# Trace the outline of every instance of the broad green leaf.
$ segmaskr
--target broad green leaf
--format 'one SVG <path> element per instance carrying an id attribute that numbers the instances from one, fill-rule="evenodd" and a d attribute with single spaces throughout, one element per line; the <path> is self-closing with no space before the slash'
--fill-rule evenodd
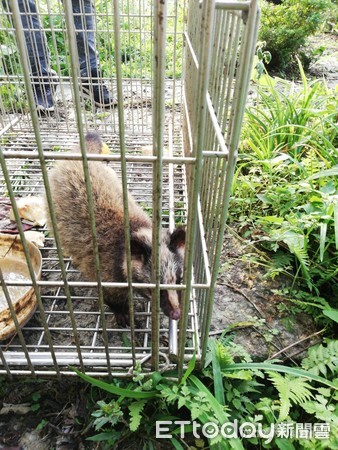
<path id="1" fill-rule="evenodd" d="M 280 217 L 274 216 L 266 216 L 259 219 L 263 222 L 271 223 L 282 224 L 284 221 L 284 219 Z"/>
<path id="2" fill-rule="evenodd" d="M 294 445 L 290 442 L 290 440 L 283 438 L 276 438 L 274 441 L 275 444 L 279 450 L 295 450 L 295 449 Z"/>
<path id="3" fill-rule="evenodd" d="M 323 314 L 328 317 L 332 320 L 338 323 L 338 310 L 334 309 L 326 310 L 328 309 L 324 310 L 323 309 Z"/>
<path id="4" fill-rule="evenodd" d="M 100 433 L 94 436 L 85 439 L 89 441 L 96 442 L 107 441 L 107 440 L 116 438 L 119 434 L 119 433 L 115 431 L 110 431 L 112 432 L 108 432 Z"/>
<path id="5" fill-rule="evenodd" d="M 314 174 L 313 175 L 308 178 L 310 179 L 315 179 L 324 177 L 337 176 L 338 174 L 338 165 L 335 165 L 329 169 L 323 170 Z"/>
<path id="6" fill-rule="evenodd" d="M 291 158 L 290 155 L 283 153 L 282 154 L 270 160 L 270 163 L 274 165 L 279 165 L 280 163 L 290 159 Z"/>

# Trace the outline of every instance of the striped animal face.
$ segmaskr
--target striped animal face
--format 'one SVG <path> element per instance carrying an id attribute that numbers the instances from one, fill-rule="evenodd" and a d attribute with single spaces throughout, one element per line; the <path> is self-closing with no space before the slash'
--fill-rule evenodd
<path id="1" fill-rule="evenodd" d="M 166 230 L 162 231 L 160 250 L 160 283 L 170 285 L 180 284 L 182 281 L 183 271 L 185 240 L 185 230 L 182 228 L 178 228 L 172 233 Z M 132 277 L 134 282 L 146 283 L 150 283 L 152 279 L 152 234 L 150 229 L 146 228 L 140 228 L 137 232 L 132 234 L 131 241 L 131 257 Z M 173 289 L 163 290 L 161 288 L 160 305 L 165 315 L 175 320 L 179 319 L 181 314 L 180 305 L 181 291 Z M 140 293 L 149 299 L 151 295 L 151 290 L 144 290 Z M 126 274 L 126 263 L 124 269 Z"/>
<path id="2" fill-rule="evenodd" d="M 167 232 L 167 235 L 162 237 L 160 259 L 161 257 L 160 275 L 162 284 L 181 284 L 183 275 L 184 254 L 185 244 L 185 230 L 182 228 L 178 228 L 172 233 Z M 161 290 L 160 304 L 164 314 L 174 320 L 178 320 L 181 315 L 180 303 L 181 301 L 181 290 L 169 289 L 167 290 Z"/>

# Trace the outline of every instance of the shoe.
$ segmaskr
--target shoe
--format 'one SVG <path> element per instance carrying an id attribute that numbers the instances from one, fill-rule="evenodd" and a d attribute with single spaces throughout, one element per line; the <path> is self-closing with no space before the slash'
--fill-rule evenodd
<path id="1" fill-rule="evenodd" d="M 102 80 L 102 74 L 96 69 L 92 69 L 90 77 L 83 77 L 82 80 L 81 87 L 83 94 L 93 100 L 95 104 L 99 107 L 108 107 L 113 106 L 117 104 L 117 100 L 109 91 L 105 84 Z"/>
<path id="2" fill-rule="evenodd" d="M 54 103 L 53 94 L 52 90 L 50 86 L 46 85 L 47 86 L 35 86 L 34 92 L 37 111 L 41 113 L 45 113 L 54 111 Z"/>
<path id="3" fill-rule="evenodd" d="M 50 77 L 46 78 L 42 77 L 40 78 L 36 78 L 33 82 L 33 89 L 35 100 L 36 105 L 38 113 L 44 114 L 45 113 L 49 113 L 54 111 L 54 96 L 56 88 L 57 81 Z"/>

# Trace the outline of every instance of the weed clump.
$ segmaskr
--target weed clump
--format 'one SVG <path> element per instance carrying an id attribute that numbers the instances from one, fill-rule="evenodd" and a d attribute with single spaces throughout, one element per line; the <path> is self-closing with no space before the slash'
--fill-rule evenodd
<path id="1" fill-rule="evenodd" d="M 333 6 L 330 0 L 301 0 L 296 2 L 293 0 L 285 0 L 277 5 L 263 1 L 261 7 L 262 14 L 259 35 L 259 40 L 266 42 L 266 48 L 271 54 L 272 58 L 269 67 L 275 70 L 284 71 L 290 63 L 296 54 L 301 58 L 303 64 L 310 63 L 310 57 L 301 51 L 306 42 L 306 38 L 314 34 L 323 23 L 324 15 L 327 9 L 332 9 Z"/>

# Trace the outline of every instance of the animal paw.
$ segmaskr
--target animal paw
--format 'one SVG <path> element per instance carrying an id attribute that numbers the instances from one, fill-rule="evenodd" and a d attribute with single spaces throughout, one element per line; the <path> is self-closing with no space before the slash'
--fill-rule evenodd
<path id="1" fill-rule="evenodd" d="M 121 327 L 127 327 L 130 325 L 130 321 L 129 312 L 125 311 L 126 312 L 115 312 L 115 317 L 117 324 Z"/>

